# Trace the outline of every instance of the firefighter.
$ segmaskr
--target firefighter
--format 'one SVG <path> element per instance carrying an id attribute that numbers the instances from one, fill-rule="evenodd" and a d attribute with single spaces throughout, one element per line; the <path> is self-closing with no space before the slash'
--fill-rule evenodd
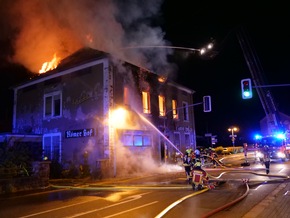
<path id="1" fill-rule="evenodd" d="M 195 170 L 200 171 L 202 172 L 203 176 L 203 178 L 204 184 L 208 184 L 208 182 L 209 178 L 207 173 L 206 171 L 202 169 L 202 163 L 200 159 L 201 158 L 195 158 L 194 164 L 192 170 L 193 170 L 193 174 Z"/>
<path id="2" fill-rule="evenodd" d="M 269 174 L 270 170 L 270 155 L 269 151 L 268 146 L 265 146 L 264 151 L 264 156 L 263 161 L 265 165 L 266 170 L 266 174 Z"/>
<path id="3" fill-rule="evenodd" d="M 196 148 L 194 152 L 196 158 L 200 158 L 201 154 L 200 150 Z"/>
<path id="4" fill-rule="evenodd" d="M 192 161 L 192 150 L 188 149 L 187 149 L 183 158 L 183 165 L 185 170 L 187 182 L 190 184 L 191 182 L 191 177 L 192 179 L 191 175 Z"/>

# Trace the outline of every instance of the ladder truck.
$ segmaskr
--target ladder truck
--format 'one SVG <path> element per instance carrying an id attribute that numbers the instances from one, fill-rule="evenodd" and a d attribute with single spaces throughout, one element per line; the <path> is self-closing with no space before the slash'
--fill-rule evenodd
<path id="1" fill-rule="evenodd" d="M 264 76 L 263 69 L 260 62 L 255 50 L 251 43 L 250 38 L 247 31 L 242 27 L 237 30 L 236 34 L 245 59 L 248 67 L 250 71 L 254 87 L 256 90 L 264 111 L 266 116 L 266 130 L 262 131 L 263 136 L 258 140 L 258 146 L 262 148 L 266 146 L 266 147 L 270 149 L 273 157 L 278 158 L 285 159 L 285 157 L 290 158 L 290 151 L 289 130 L 286 130 L 281 121 L 280 117 L 280 113 L 277 107 L 273 96 L 269 88 L 270 85 L 266 84 Z M 274 141 L 269 139 L 277 136 L 279 139 L 281 132 L 285 136 L 283 140 L 275 140 L 275 143 L 270 143 Z M 281 152 L 284 154 L 281 157 Z"/>

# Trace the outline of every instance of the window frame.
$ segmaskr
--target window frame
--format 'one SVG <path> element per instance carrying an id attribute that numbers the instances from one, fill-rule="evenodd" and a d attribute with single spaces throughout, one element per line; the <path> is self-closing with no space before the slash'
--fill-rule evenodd
<path id="1" fill-rule="evenodd" d="M 184 133 L 184 143 L 186 147 L 191 145 L 192 143 L 191 136 L 190 138 L 191 134 L 189 133 Z"/>
<path id="2" fill-rule="evenodd" d="M 179 118 L 178 107 L 177 100 L 176 99 L 172 99 L 172 115 L 174 120 L 178 120 Z"/>
<path id="3" fill-rule="evenodd" d="M 44 93 L 43 102 L 43 109 L 44 107 L 43 114 L 43 118 L 46 119 L 57 118 L 62 116 L 62 95 L 61 91 L 55 91 L 57 92 L 53 92 L 45 94 Z"/>
<path id="4" fill-rule="evenodd" d="M 44 134 L 43 137 L 43 147 L 42 145 L 43 153 L 43 158 L 49 160 L 55 160 L 59 162 L 61 162 L 62 147 L 61 138 L 61 134 L 60 132 L 58 133 L 54 133 Z M 53 145 L 54 142 L 59 142 L 55 145 Z M 45 140 L 48 139 L 49 141 L 49 142 Z M 56 153 L 57 151 L 57 155 Z M 56 148 L 58 149 L 55 149 Z M 58 157 L 55 157 L 56 156 Z"/>
<path id="5" fill-rule="evenodd" d="M 151 147 L 153 143 L 153 140 L 151 135 L 149 132 L 137 131 L 126 131 L 122 132 L 122 134 L 121 141 L 123 145 L 123 146 L 130 147 Z M 141 136 L 141 140 L 137 140 L 137 138 L 140 138 Z M 140 144 L 136 144 L 140 142 L 142 143 Z"/>
<path id="6" fill-rule="evenodd" d="M 143 113 L 146 114 L 151 114 L 151 107 L 150 96 L 150 92 L 144 91 L 142 91 L 142 99 Z"/>
<path id="7" fill-rule="evenodd" d="M 159 116 L 161 117 L 165 117 L 166 115 L 166 109 L 165 96 L 163 95 L 158 95 L 158 100 Z"/>
<path id="8" fill-rule="evenodd" d="M 174 135 L 174 145 L 179 149 L 181 149 L 181 136 L 180 132 L 174 132 L 173 137 Z"/>
<path id="9" fill-rule="evenodd" d="M 189 115 L 188 102 L 182 102 L 183 120 L 185 121 L 189 121 Z"/>

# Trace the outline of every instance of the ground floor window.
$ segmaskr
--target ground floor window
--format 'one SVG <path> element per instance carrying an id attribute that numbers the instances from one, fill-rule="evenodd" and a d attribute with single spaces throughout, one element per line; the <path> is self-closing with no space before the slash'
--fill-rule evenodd
<path id="1" fill-rule="evenodd" d="M 179 149 L 181 149 L 180 142 L 180 133 L 179 132 L 175 132 L 174 135 L 174 145 Z"/>
<path id="2" fill-rule="evenodd" d="M 184 137 L 185 135 L 185 139 L 184 143 L 186 147 L 190 147 L 191 143 L 190 138 L 190 134 L 189 133 L 185 133 Z"/>
<path id="3" fill-rule="evenodd" d="M 133 146 L 140 147 L 145 146 L 147 147 L 152 145 L 152 137 L 150 132 L 148 131 L 144 131 L 126 130 L 121 132 L 121 136 L 120 139 L 123 145 L 126 146 Z"/>
<path id="4" fill-rule="evenodd" d="M 45 134 L 43 137 L 43 144 L 44 158 L 48 160 L 54 160 L 60 162 L 61 162 L 61 133 L 54 133 L 50 134 Z"/>

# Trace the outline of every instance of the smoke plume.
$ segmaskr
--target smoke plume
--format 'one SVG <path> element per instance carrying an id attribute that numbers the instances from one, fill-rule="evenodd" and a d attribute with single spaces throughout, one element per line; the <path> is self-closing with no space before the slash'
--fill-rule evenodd
<path id="1" fill-rule="evenodd" d="M 9 13 L 6 17 L 9 26 L 13 32 L 12 42 L 13 50 L 12 61 L 16 63 L 20 63 L 33 72 L 38 72 L 44 62 L 50 61 L 55 54 L 62 59 L 66 57 L 82 47 L 89 47 L 113 54 L 119 58 L 144 67 L 162 75 L 170 73 L 173 66 L 167 62 L 167 56 L 171 51 L 168 49 L 137 49 L 138 46 L 151 45 L 169 45 L 164 39 L 165 32 L 157 25 L 161 19 L 160 9 L 162 4 L 162 0 L 148 0 L 144 1 L 126 0 L 122 1 L 116 0 L 31 0 L 17 0 L 11 1 L 3 0 L 1 3 Z"/>

